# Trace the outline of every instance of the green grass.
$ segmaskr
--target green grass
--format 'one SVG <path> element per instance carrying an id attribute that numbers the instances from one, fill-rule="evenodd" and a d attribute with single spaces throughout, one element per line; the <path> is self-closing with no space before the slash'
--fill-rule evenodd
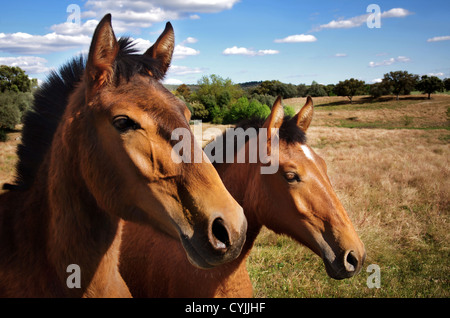
<path id="1" fill-rule="evenodd" d="M 355 277 L 344 280 L 335 280 L 327 276 L 322 260 L 316 255 L 292 240 L 283 236 L 278 236 L 275 242 L 264 242 L 264 238 L 257 242 L 248 261 L 248 269 L 257 297 L 305 298 L 356 297 L 393 297 L 397 298 L 414 297 L 440 298 L 450 296 L 450 290 L 449 263 L 450 257 L 448 249 L 444 246 L 435 242 L 427 237 L 423 238 L 425 246 L 421 248 L 413 248 L 406 246 L 400 251 L 385 241 L 385 246 L 373 251 L 369 249 L 366 264 L 360 274 Z M 380 268 L 380 288 L 368 288 L 367 281 L 372 272 L 366 272 L 368 264 L 378 264 Z M 274 236 L 276 235 L 267 230 L 265 235 Z"/>

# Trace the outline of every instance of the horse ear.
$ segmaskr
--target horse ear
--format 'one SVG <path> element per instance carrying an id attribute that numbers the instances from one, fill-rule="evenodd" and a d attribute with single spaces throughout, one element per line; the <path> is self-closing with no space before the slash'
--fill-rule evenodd
<path id="1" fill-rule="evenodd" d="M 278 96 L 272 107 L 271 113 L 265 121 L 263 127 L 268 129 L 273 128 L 280 128 L 283 122 L 284 116 L 284 111 L 283 107 L 281 103 L 281 96 Z"/>
<path id="2" fill-rule="evenodd" d="M 109 82 L 113 73 L 113 64 L 117 55 L 119 50 L 119 46 L 111 24 L 111 14 L 106 14 L 97 26 L 93 36 L 86 65 L 86 75 L 90 88 L 97 88 L 101 86 L 106 82 Z"/>
<path id="3" fill-rule="evenodd" d="M 293 118 L 296 122 L 298 127 L 304 132 L 306 132 L 312 120 L 314 111 L 312 97 L 308 96 L 305 104 L 299 112 Z"/>
<path id="4" fill-rule="evenodd" d="M 173 28 L 170 22 L 167 22 L 164 30 L 157 40 L 144 54 L 148 55 L 159 62 L 159 66 L 161 74 L 165 74 L 169 67 L 171 62 L 174 49 L 174 43 L 175 37 Z"/>

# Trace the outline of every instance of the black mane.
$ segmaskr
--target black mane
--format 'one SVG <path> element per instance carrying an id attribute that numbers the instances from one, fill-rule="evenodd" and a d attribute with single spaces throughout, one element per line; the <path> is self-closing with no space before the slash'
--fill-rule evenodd
<path id="1" fill-rule="evenodd" d="M 279 130 L 279 138 L 289 144 L 296 143 L 305 144 L 307 140 L 306 135 L 298 126 L 295 120 L 293 120 L 289 117 L 285 116 L 282 124 Z M 252 119 L 247 119 L 240 122 L 236 125 L 236 128 L 242 128 L 245 130 L 248 128 L 255 128 L 258 132 L 258 128 L 262 128 L 265 121 L 265 119 L 257 118 L 250 118 Z"/>
<path id="2" fill-rule="evenodd" d="M 36 173 L 51 145 L 55 132 L 64 113 L 70 96 L 77 83 L 81 81 L 86 64 L 85 56 L 79 56 L 62 66 L 57 72 L 51 71 L 47 79 L 39 88 L 34 95 L 34 100 L 31 110 L 27 112 L 24 118 L 21 142 L 17 150 L 18 159 L 14 184 L 4 184 L 2 189 L 13 190 L 23 190 L 29 188 L 33 183 Z M 149 76 L 149 71 L 157 81 L 165 77 L 158 62 L 150 57 L 145 55 L 138 54 L 129 37 L 119 39 L 119 51 L 113 66 L 114 72 L 113 84 L 117 86 L 121 79 L 129 80 L 133 76 L 137 74 Z"/>

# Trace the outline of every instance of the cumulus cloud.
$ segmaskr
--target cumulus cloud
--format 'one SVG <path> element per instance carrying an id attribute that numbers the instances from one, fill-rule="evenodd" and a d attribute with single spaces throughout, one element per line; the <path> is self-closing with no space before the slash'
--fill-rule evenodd
<path id="1" fill-rule="evenodd" d="M 225 10 L 231 9 L 240 0 L 217 0 L 213 1 L 207 0 L 166 0 L 142 1 L 125 0 L 121 1 L 111 0 L 89 0 L 84 4 L 90 13 L 95 12 L 97 18 L 101 18 L 104 14 L 111 13 L 119 28 L 145 28 L 150 26 L 155 23 L 170 20 L 175 20 L 183 18 L 197 19 L 201 18 L 195 13 L 216 13 Z"/>
<path id="2" fill-rule="evenodd" d="M 277 43 L 294 43 L 309 42 L 313 42 L 317 41 L 317 38 L 316 37 L 312 35 L 299 34 L 297 35 L 291 35 L 286 37 L 282 39 L 275 39 L 274 42 Z"/>
<path id="3" fill-rule="evenodd" d="M 204 72 L 205 71 L 203 68 L 193 67 L 195 68 L 185 66 L 173 65 L 172 64 L 168 71 L 168 77 L 171 76 L 179 76 L 195 74 L 199 74 Z"/>
<path id="4" fill-rule="evenodd" d="M 84 45 L 89 45 L 90 41 L 90 37 L 82 34 L 76 35 L 70 35 L 58 34 L 54 32 L 44 35 L 34 35 L 26 33 L 19 32 L 10 34 L 0 33 L 0 51 L 15 54 L 41 54 L 67 50 L 70 49 L 77 48 Z"/>
<path id="5" fill-rule="evenodd" d="M 387 66 L 391 65 L 395 63 L 403 63 L 410 62 L 411 60 L 410 58 L 403 56 L 399 56 L 396 58 L 389 58 L 389 59 L 378 62 L 372 62 L 374 61 L 369 62 L 369 67 L 374 67 Z"/>
<path id="6" fill-rule="evenodd" d="M 42 57 L 32 56 L 19 56 L 17 57 L 0 57 L 0 65 L 5 65 L 19 67 L 29 74 L 34 74 L 47 73 L 51 69 L 45 65 L 48 61 Z"/>
<path id="7" fill-rule="evenodd" d="M 179 85 L 183 84 L 183 81 L 182 81 L 178 79 L 172 78 L 168 78 L 164 80 L 163 83 L 169 85 Z"/>
<path id="8" fill-rule="evenodd" d="M 94 19 L 92 20 L 88 20 L 82 24 L 79 24 L 71 22 L 66 22 L 59 24 L 53 25 L 49 28 L 53 31 L 58 34 L 65 35 L 81 35 L 79 34 L 90 36 L 93 34 L 95 29 L 99 22 L 99 21 Z"/>
<path id="9" fill-rule="evenodd" d="M 328 23 L 320 25 L 319 27 L 313 31 L 319 31 L 323 29 L 332 29 L 349 28 L 353 28 L 361 26 L 366 23 L 367 19 L 372 13 L 362 15 L 353 17 L 347 19 L 343 19 L 333 20 Z M 381 18 L 400 18 L 405 17 L 413 13 L 403 8 L 394 8 L 387 11 L 382 12 L 380 15 Z"/>
<path id="10" fill-rule="evenodd" d="M 230 48 L 226 48 L 222 53 L 224 55 L 234 55 L 255 56 L 272 55 L 280 53 L 278 52 L 280 51 L 270 49 L 260 50 L 257 51 L 243 47 L 240 47 L 234 46 Z"/>
<path id="11" fill-rule="evenodd" d="M 443 77 L 445 74 L 442 72 L 438 72 L 436 73 L 429 73 L 426 75 L 430 76 Z"/>
<path id="12" fill-rule="evenodd" d="M 445 41 L 450 40 L 450 35 L 448 36 L 438 36 L 431 38 L 427 39 L 427 42 L 432 42 Z"/>

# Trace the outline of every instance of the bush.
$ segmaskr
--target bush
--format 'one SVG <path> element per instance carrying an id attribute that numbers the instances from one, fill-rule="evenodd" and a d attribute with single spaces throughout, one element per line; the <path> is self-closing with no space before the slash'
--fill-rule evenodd
<path id="1" fill-rule="evenodd" d="M 264 119 L 268 117 L 271 113 L 271 109 L 266 105 L 261 104 L 260 102 L 256 100 L 252 100 L 249 105 L 245 113 L 245 117 L 243 118 L 260 118 Z"/>
<path id="2" fill-rule="evenodd" d="M 22 116 L 22 110 L 24 111 L 28 109 L 29 106 L 26 104 L 25 99 L 20 95 L 24 93 L 5 92 L 0 94 L 0 129 L 14 129 L 16 125 L 20 123 Z"/>
<path id="3" fill-rule="evenodd" d="M 240 120 L 258 117 L 259 118 L 267 118 L 271 112 L 270 108 L 266 105 L 261 104 L 258 100 L 254 99 L 250 101 L 245 97 L 241 97 L 235 104 L 233 104 L 225 114 L 223 118 L 223 122 L 227 124 L 233 124 L 239 122 Z"/>
<path id="4" fill-rule="evenodd" d="M 274 103 L 276 99 L 276 97 L 268 94 L 257 94 L 255 93 L 250 96 L 250 99 L 259 101 L 260 103 L 264 105 L 264 104 L 269 106 L 271 108 Z"/>
<path id="5" fill-rule="evenodd" d="M 209 112 L 205 107 L 204 105 L 198 102 L 194 102 L 191 104 L 192 110 L 192 119 L 196 119 L 207 120 L 209 117 Z"/>
<path id="6" fill-rule="evenodd" d="M 290 106 L 286 105 L 285 107 L 284 105 L 284 112 L 285 116 L 292 117 L 295 115 L 295 110 Z"/>
<path id="7" fill-rule="evenodd" d="M 211 121 L 214 124 L 222 124 L 224 121 L 224 117 L 226 116 L 227 112 L 225 109 L 223 109 L 216 105 L 217 106 L 215 106 L 209 110 Z"/>

